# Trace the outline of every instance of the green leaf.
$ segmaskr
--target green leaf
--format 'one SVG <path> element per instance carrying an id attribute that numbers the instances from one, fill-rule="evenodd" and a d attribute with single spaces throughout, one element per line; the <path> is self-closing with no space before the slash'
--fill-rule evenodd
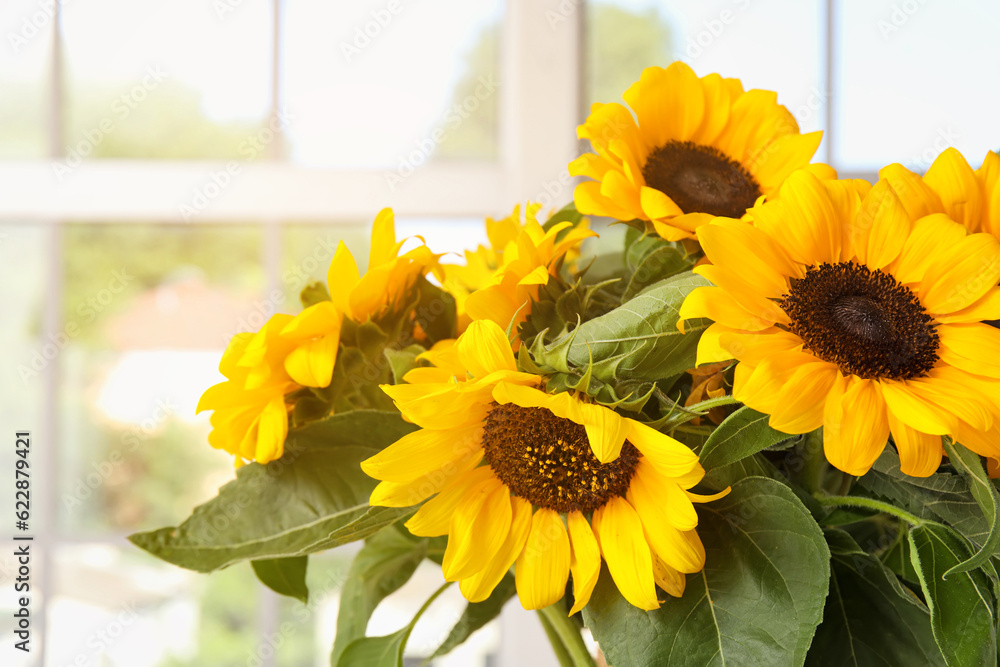
<path id="1" fill-rule="evenodd" d="M 694 265 L 694 259 L 685 253 L 682 247 L 671 244 L 659 247 L 645 256 L 635 270 L 622 297 L 623 301 L 631 299 L 648 286 L 684 271 L 690 270 Z"/>
<path id="2" fill-rule="evenodd" d="M 437 341 L 457 337 L 457 312 L 455 299 L 452 295 L 430 282 L 425 277 L 419 277 L 416 286 L 419 296 L 413 315 L 415 323 L 419 325 L 428 338 L 428 347 Z"/>
<path id="3" fill-rule="evenodd" d="M 965 541 L 951 529 L 937 524 L 927 524 L 911 528 L 909 535 L 912 561 L 930 610 L 933 633 L 949 667 L 987 667 L 997 665 L 997 647 L 996 602 L 991 584 L 986 575 L 979 569 L 953 574 L 945 581 L 942 575 L 971 556 Z"/>
<path id="4" fill-rule="evenodd" d="M 383 353 L 389 363 L 393 378 L 394 384 L 401 384 L 403 376 L 408 372 L 417 366 L 417 356 L 426 351 L 421 345 L 411 345 L 403 349 L 399 350 L 388 348 L 384 348 Z"/>
<path id="5" fill-rule="evenodd" d="M 318 303 L 331 300 L 329 292 L 325 283 L 316 281 L 308 284 L 301 290 L 300 297 L 303 308 L 308 308 Z"/>
<path id="6" fill-rule="evenodd" d="M 864 552 L 848 534 L 839 530 L 826 530 L 826 534 L 832 555 L 830 589 L 822 622 L 818 628 L 805 665 L 820 667 L 831 665 L 919 665 L 923 667 L 945 666 L 945 662 L 932 636 L 929 610 L 913 593 L 901 586 L 894 574 L 873 556 Z"/>
<path id="7" fill-rule="evenodd" d="M 816 628 L 821 619 L 828 589 L 830 552 L 819 527 L 797 497 L 780 482 L 763 478 L 747 478 L 735 484 L 731 493 L 721 500 L 700 507 L 698 532 L 706 547 L 706 566 L 703 572 L 688 576 L 685 594 L 679 599 L 668 597 L 660 609 L 648 613 L 632 606 L 621 597 L 605 569 L 584 612 L 586 622 L 608 657 L 608 663 L 620 667 L 659 665 L 688 665 L 700 667 L 728 665 L 777 667 L 802 664 Z"/>
<path id="8" fill-rule="evenodd" d="M 959 475 L 941 471 L 925 478 L 907 476 L 900 471 L 898 454 L 888 446 L 869 472 L 857 480 L 856 488 L 885 499 L 919 517 L 945 523 L 953 527 L 980 548 L 987 541 L 991 528 L 970 491 L 968 481 Z"/>
<path id="9" fill-rule="evenodd" d="M 215 498 L 200 506 L 181 525 L 133 535 L 128 538 L 139 547 L 168 562 L 200 572 L 210 572 L 243 560 L 270 559 L 304 555 L 364 538 L 413 510 L 405 508 L 368 507 L 368 498 L 377 482 L 361 472 L 359 463 L 415 429 L 394 412 L 358 411 L 335 415 L 289 433 L 284 457 L 266 466 L 254 463 L 238 470 L 236 479 L 222 487 Z"/>
<path id="10" fill-rule="evenodd" d="M 904 536 L 897 541 L 881 556 L 881 560 L 888 568 L 905 581 L 915 585 L 919 585 L 919 578 L 913 566 L 912 560 L 910 542 Z"/>
<path id="11" fill-rule="evenodd" d="M 575 202 L 570 202 L 561 209 L 552 215 L 543 225 L 543 229 L 547 232 L 557 224 L 561 222 L 568 221 L 575 225 L 583 219 L 583 215 L 576 209 Z"/>
<path id="12" fill-rule="evenodd" d="M 480 603 L 469 603 L 458 622 L 452 629 L 446 639 L 430 658 L 432 659 L 448 653 L 463 643 L 476 631 L 498 616 L 506 602 L 516 593 L 514 577 L 507 573 L 488 598 Z"/>
<path id="13" fill-rule="evenodd" d="M 400 630 L 387 636 L 377 637 L 362 637 L 349 643 L 335 664 L 341 667 L 403 667 L 403 655 L 408 638 L 419 619 L 426 610 L 441 593 L 452 584 L 446 583 L 425 603 L 410 622 Z"/>
<path id="14" fill-rule="evenodd" d="M 287 558 L 254 560 L 250 563 L 258 579 L 270 589 L 280 594 L 297 599 L 304 604 L 308 604 L 308 589 L 306 583 L 306 577 L 308 562 L 308 556 L 299 556 Z"/>
<path id="15" fill-rule="evenodd" d="M 368 539 L 353 561 L 341 593 L 336 632 L 331 658 L 331 665 L 337 665 L 343 652 L 351 642 L 364 636 L 370 617 L 380 602 L 407 582 L 427 553 L 427 540 L 418 540 L 391 526 L 379 532 Z"/>
<path id="16" fill-rule="evenodd" d="M 972 495 L 976 500 L 987 522 L 990 526 L 990 531 L 979 551 L 966 561 L 957 565 L 945 575 L 949 576 L 956 572 L 962 572 L 983 566 L 996 553 L 1000 543 L 1000 500 L 997 489 L 993 484 L 983 466 L 979 455 L 958 444 L 953 444 L 950 439 L 944 438 L 944 447 L 949 459 L 968 479 Z"/>
<path id="17" fill-rule="evenodd" d="M 744 406 L 727 417 L 710 436 L 700 454 L 702 465 L 709 470 L 734 463 L 791 437 L 768 426 L 769 416 Z"/>
<path id="18" fill-rule="evenodd" d="M 651 286 L 634 298 L 607 313 L 584 322 L 570 333 L 556 340 L 535 355 L 536 360 L 558 370 L 565 370 L 571 367 L 582 368 L 592 365 L 593 377 L 610 384 L 622 379 L 654 381 L 679 374 L 694 366 L 699 333 L 709 325 L 707 320 L 695 320 L 686 323 L 686 335 L 677 330 L 678 311 L 685 297 L 697 287 L 709 285 L 708 281 L 688 271 Z"/>

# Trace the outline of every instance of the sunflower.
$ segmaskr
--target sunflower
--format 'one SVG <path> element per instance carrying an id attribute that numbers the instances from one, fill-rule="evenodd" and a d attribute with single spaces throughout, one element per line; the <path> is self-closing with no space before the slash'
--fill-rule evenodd
<path id="1" fill-rule="evenodd" d="M 275 314 L 257 333 L 239 333 L 231 340 L 221 360 L 219 370 L 228 379 L 207 389 L 198 401 L 197 412 L 213 410 L 210 422 L 213 428 L 208 437 L 210 445 L 236 455 L 237 465 L 254 460 L 264 464 L 281 457 L 288 428 L 286 395 L 299 388 L 285 370 L 284 363 L 293 346 L 279 334 L 292 319 L 291 315 Z"/>
<path id="2" fill-rule="evenodd" d="M 702 570 L 705 554 L 696 530 L 698 519 L 692 503 L 715 499 L 688 493 L 704 474 L 696 455 L 684 445 L 654 429 L 569 393 L 547 394 L 542 377 L 518 371 L 510 342 L 500 326 L 489 320 L 474 321 L 456 343 L 439 348 L 433 356 L 444 372 L 407 375 L 408 384 L 384 387 L 406 418 L 421 427 L 361 464 L 364 472 L 381 481 L 370 498 L 371 505 L 408 507 L 428 499 L 405 525 L 418 536 L 449 536 L 443 562 L 444 578 L 459 582 L 464 596 L 473 603 L 486 599 L 513 565 L 518 595 L 525 609 L 539 609 L 561 600 L 571 573 L 575 600 L 571 615 L 586 605 L 600 572 L 602 555 L 619 590 L 635 606 L 648 610 L 658 608 L 656 585 L 675 597 L 683 594 L 684 575 Z"/>
<path id="3" fill-rule="evenodd" d="M 884 167 L 880 172 L 880 178 L 888 181 L 910 215 L 915 218 L 934 213 L 944 213 L 973 232 L 987 232 L 1000 239 L 1000 155 L 992 151 L 988 151 L 981 168 L 975 171 L 960 152 L 953 148 L 948 148 L 937 157 L 922 178 L 898 163 Z"/>
<path id="4" fill-rule="evenodd" d="M 716 216 L 741 218 L 760 196 L 772 193 L 791 172 L 808 164 L 819 145 L 822 132 L 800 134 L 796 121 L 785 107 L 777 104 L 775 92 L 759 90 L 744 91 L 740 81 L 713 74 L 700 78 L 685 64 L 677 61 L 666 68 L 648 67 L 623 96 L 635 115 L 620 103 L 594 104 L 586 122 L 578 128 L 578 137 L 588 139 L 597 154 L 584 154 L 569 164 L 570 175 L 596 179 L 579 184 L 574 193 L 578 211 L 625 221 L 636 219 L 650 221 L 662 237 L 672 241 L 696 237 L 695 230 Z M 816 172 L 827 177 L 836 177 L 827 165 L 812 165 Z"/>
<path id="5" fill-rule="evenodd" d="M 540 286 L 547 284 L 551 276 L 557 275 L 563 259 L 578 249 L 584 239 L 595 236 L 584 221 L 575 225 L 569 221 L 558 222 L 546 231 L 536 218 L 542 205 L 528 203 L 524 209 L 524 222 L 521 221 L 520 206 L 515 206 L 511 215 L 499 220 L 487 218 L 486 227 L 490 247 L 480 246 L 474 251 L 465 251 L 465 265 L 444 265 L 444 286 L 456 299 L 459 315 L 459 330 L 463 331 L 472 320 L 489 319 L 505 328 L 516 327 L 528 317 L 532 300 L 538 297 Z"/>
<path id="6" fill-rule="evenodd" d="M 988 234 L 975 234 L 940 212 L 913 220 L 889 181 L 883 179 L 873 187 L 862 181 L 821 180 L 802 170 L 785 181 L 780 198 L 754 207 L 749 213 L 754 223 L 721 218 L 699 230 L 700 241 L 710 262 L 695 269 L 715 285 L 694 290 L 681 306 L 680 319 L 706 317 L 716 321 L 703 334 L 698 347 L 698 364 L 737 359 L 733 395 L 752 408 L 770 415 L 771 427 L 793 435 L 824 427 L 824 450 L 830 464 L 855 476 L 867 472 L 892 434 L 905 473 L 916 476 L 932 475 L 942 460 L 942 435 L 952 436 L 980 454 L 995 457 L 1000 453 L 998 406 L 1000 400 L 1000 332 L 981 321 L 1000 317 L 1000 242 Z"/>
<path id="7" fill-rule="evenodd" d="M 399 252 L 404 241 L 396 242 L 393 211 L 386 207 L 374 220 L 368 270 L 362 277 L 353 256 L 341 240 L 326 275 L 331 299 L 311 306 L 292 319 L 281 331 L 281 335 L 295 343 L 294 348 L 285 361 L 285 367 L 290 377 L 301 386 L 324 387 L 330 384 L 339 346 L 341 330 L 344 318 L 360 323 L 379 318 L 407 305 L 407 296 L 419 277 L 435 271 L 441 278 L 438 257 L 422 244 L 400 256 Z"/>

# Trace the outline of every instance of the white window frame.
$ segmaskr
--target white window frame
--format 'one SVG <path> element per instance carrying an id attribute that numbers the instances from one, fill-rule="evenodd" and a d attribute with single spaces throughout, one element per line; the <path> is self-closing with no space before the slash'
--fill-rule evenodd
<path id="1" fill-rule="evenodd" d="M 573 192 L 566 165 L 579 151 L 574 129 L 581 119 L 579 104 L 582 0 L 507 0 L 503 21 L 499 95 L 499 158 L 492 162 L 433 161 L 413 173 L 402 186 L 391 189 L 383 171 L 308 169 L 280 160 L 280 147 L 264 160 L 242 166 L 233 181 L 202 213 L 185 218 L 181 206 L 217 172 L 226 170 L 228 160 L 87 160 L 62 180 L 53 167 L 63 156 L 64 135 L 61 124 L 64 82 L 60 35 L 61 7 L 54 6 L 49 84 L 49 159 L 0 161 L 0 223 L 39 225 L 45 229 L 46 298 L 40 340 L 62 331 L 63 271 L 63 228 L 66 223 L 257 224 L 265 230 L 262 255 L 269 291 L 279 285 L 282 221 L 347 225 L 370 219 L 382 206 L 392 206 L 400 217 L 483 217 L 500 213 L 527 199 L 567 202 Z M 59 465 L 57 400 L 61 374 L 58 356 L 44 369 L 42 419 L 35 464 L 37 488 L 42 494 L 36 515 L 41 561 L 35 584 L 43 604 L 36 612 L 35 630 L 41 641 L 34 656 L 37 665 L 46 664 L 46 645 L 59 639 L 47 637 L 45 602 L 51 598 L 55 581 L 53 549 L 81 542 L 123 545 L 125 535 L 65 536 L 57 525 Z M 536 619 L 511 605 L 501 618 L 503 636 L 513 638 L 501 647 L 499 664 L 503 667 L 521 666 L 525 654 L 533 662 L 550 650 Z M 282 0 L 271 0 L 273 28 L 271 119 L 276 119 L 279 108 Z M 264 588 L 259 618 L 260 636 L 270 636 L 278 624 L 277 596 Z M 280 136 L 271 146 L 284 146 Z M 274 656 L 263 664 L 277 664 Z"/>
<path id="2" fill-rule="evenodd" d="M 345 225 L 372 218 L 379 207 L 392 206 L 399 217 L 493 217 L 528 199 L 557 205 L 571 200 L 573 183 L 566 164 L 586 147 L 575 139 L 575 129 L 587 113 L 583 106 L 585 0 L 507 0 L 503 21 L 499 95 L 499 157 L 493 162 L 430 161 L 393 190 L 380 170 L 307 169 L 281 160 L 281 136 L 268 159 L 243 165 L 230 186 L 200 214 L 186 220 L 180 205 L 191 200 L 194 190 L 205 185 L 213 172 L 226 170 L 227 161 L 101 159 L 86 161 L 61 183 L 52 166 L 63 157 L 63 130 L 60 124 L 64 78 L 60 37 L 60 9 L 57 3 L 53 22 L 49 101 L 49 160 L 0 161 L 0 223 L 41 225 L 45 230 L 46 297 L 40 340 L 62 331 L 63 225 L 73 223 L 257 224 L 265 231 L 262 255 L 269 291 L 280 285 L 281 228 L 285 220 Z M 37 517 L 44 530 L 37 533 L 42 559 L 36 587 L 47 600 L 54 582 L 52 549 L 82 541 L 122 544 L 121 534 L 80 538 L 61 534 L 56 525 L 59 471 L 57 398 L 61 375 L 58 356 L 44 371 L 41 434 L 36 486 L 46 494 Z M 551 651 L 536 619 L 512 603 L 503 614 L 499 667 L 536 664 Z M 831 163 L 835 96 L 835 0 L 819 0 L 825 6 L 825 79 L 829 96 L 825 110 L 825 161 Z M 272 93 L 270 117 L 275 120 L 279 109 L 282 0 L 271 0 L 273 14 Z M 261 636 L 268 636 L 278 624 L 276 595 L 265 592 L 260 612 Z M 38 664 L 45 664 L 46 613 L 36 614 L 36 630 L 43 639 L 35 655 Z M 842 177 L 873 178 L 871 173 L 841 173 Z"/>

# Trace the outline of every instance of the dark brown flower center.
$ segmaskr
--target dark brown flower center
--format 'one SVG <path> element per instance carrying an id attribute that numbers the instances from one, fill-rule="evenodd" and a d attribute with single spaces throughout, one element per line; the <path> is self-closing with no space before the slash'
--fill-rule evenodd
<path id="1" fill-rule="evenodd" d="M 664 193 L 672 199 L 684 213 L 702 212 L 724 217 L 741 218 L 761 194 L 759 185 L 745 167 L 714 148 L 689 142 L 671 141 L 654 150 L 648 157 L 642 171 L 647 185 Z"/>
<path id="2" fill-rule="evenodd" d="M 584 427 L 568 419 L 560 418 L 547 409 L 494 404 L 485 422 L 483 441 L 486 460 L 500 480 L 510 488 L 512 493 L 529 501 L 534 505 L 565 513 L 576 510 L 586 513 L 598 509 L 614 496 L 625 496 L 641 454 L 632 444 L 626 441 L 618 459 L 602 465 L 593 454 Z"/>
<path id="3" fill-rule="evenodd" d="M 811 266 L 803 279 L 791 279 L 791 286 L 780 305 L 792 320 L 790 330 L 802 338 L 806 348 L 821 359 L 837 364 L 843 372 L 866 378 L 912 379 L 925 375 L 938 360 L 939 338 L 932 320 L 914 293 L 888 273 L 851 262 Z"/>

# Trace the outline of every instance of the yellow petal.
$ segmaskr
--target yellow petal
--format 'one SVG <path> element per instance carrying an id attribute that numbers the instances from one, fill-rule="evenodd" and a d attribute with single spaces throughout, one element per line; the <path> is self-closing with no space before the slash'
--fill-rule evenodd
<path id="1" fill-rule="evenodd" d="M 284 363 L 285 370 L 292 379 L 300 385 L 312 387 L 326 387 L 330 384 L 339 346 L 339 331 L 335 334 L 322 336 L 316 339 L 302 343 L 287 356 Z"/>
<path id="2" fill-rule="evenodd" d="M 952 246 L 938 249 L 934 260 L 930 263 L 917 291 L 921 301 L 930 314 L 950 313 L 967 307 L 982 297 L 1000 281 L 1000 241 L 988 234 L 972 234 Z"/>
<path id="3" fill-rule="evenodd" d="M 761 288 L 761 296 L 774 298 L 781 297 L 788 289 L 787 277 L 792 276 L 798 277 L 798 270 L 772 238 L 744 221 L 718 218 L 713 223 L 699 228 L 698 237 L 706 254 L 714 265 L 726 267 L 740 274 Z"/>
<path id="4" fill-rule="evenodd" d="M 937 329 L 941 346 L 938 351 L 939 357 L 945 362 L 971 373 L 1000 379 L 1000 330 L 983 323 L 970 323 L 968 324 L 942 324 Z"/>
<path id="5" fill-rule="evenodd" d="M 792 261 L 808 266 L 828 262 L 839 262 L 844 244 L 845 221 L 830 195 L 828 181 L 819 179 L 807 170 L 799 170 L 789 176 L 782 186 L 779 198 L 754 207 L 750 213 L 756 227 L 775 239 L 782 239 L 782 246 Z"/>
<path id="6" fill-rule="evenodd" d="M 477 424 L 470 427 L 442 430 L 420 429 L 404 436 L 375 455 L 361 462 L 361 469 L 371 477 L 384 481 L 407 482 L 441 468 L 457 460 L 482 447 L 482 424 Z"/>
<path id="7" fill-rule="evenodd" d="M 283 446 L 287 436 L 288 426 L 287 410 L 283 396 L 276 396 L 266 405 L 259 418 L 256 447 L 254 459 L 264 465 L 279 458 L 283 455 Z"/>
<path id="8" fill-rule="evenodd" d="M 1000 288 L 990 288 L 984 296 L 969 306 L 945 315 L 938 314 L 936 318 L 939 323 L 976 323 L 989 320 L 1000 320 Z"/>
<path id="9" fill-rule="evenodd" d="M 360 279 L 358 267 L 352 255 L 344 242 L 340 241 L 327 273 L 327 281 L 332 303 L 340 313 L 350 312 L 350 295 Z"/>
<path id="10" fill-rule="evenodd" d="M 570 572 L 570 544 L 567 530 L 559 514 L 549 508 L 539 508 L 532 518 L 530 531 L 523 550 L 517 560 L 515 568 L 515 579 L 518 596 L 523 607 L 528 610 L 544 608 L 557 602 L 563 597 Z"/>
<path id="11" fill-rule="evenodd" d="M 460 588 L 464 597 L 470 602 L 481 602 L 487 599 L 515 562 L 521 553 L 527 539 L 532 517 L 532 508 L 530 502 L 515 496 L 511 496 L 512 516 L 510 530 L 505 541 L 482 570 L 460 581 Z"/>
<path id="12" fill-rule="evenodd" d="M 599 405 L 579 402 L 576 406 L 577 413 L 585 428 L 591 449 L 600 463 L 607 463 L 617 459 L 630 429 L 628 421 L 609 408 Z"/>
<path id="13" fill-rule="evenodd" d="M 595 511 L 595 526 L 602 552 L 614 582 L 624 597 L 634 606 L 648 611 L 659 608 L 653 576 L 652 555 L 638 513 L 625 499 L 617 496 L 611 498 L 605 505 Z"/>
<path id="14" fill-rule="evenodd" d="M 901 471 L 905 474 L 917 477 L 927 477 L 934 473 L 940 465 L 943 454 L 941 436 L 924 433 L 914 429 L 896 418 L 890 410 L 888 417 L 890 430 L 900 458 Z"/>
<path id="15" fill-rule="evenodd" d="M 398 251 L 395 234 L 393 209 L 385 208 L 378 213 L 373 224 L 371 240 L 369 263 L 369 269 L 390 262 L 395 259 Z"/>
<path id="16" fill-rule="evenodd" d="M 979 231 L 983 208 L 980 187 L 973 170 L 963 156 L 955 148 L 948 148 L 937 157 L 924 176 L 924 182 L 939 195 L 946 213 L 954 220 L 973 232 Z"/>
<path id="17" fill-rule="evenodd" d="M 685 589 L 686 581 L 686 576 L 668 565 L 660 558 L 654 554 L 653 560 L 654 566 L 654 576 L 657 586 L 672 596 L 678 598 L 682 597 Z"/>
<path id="18" fill-rule="evenodd" d="M 643 186 L 640 192 L 640 204 L 642 210 L 648 219 L 659 219 L 681 215 L 684 213 L 677 204 L 664 193 L 651 187 Z"/>
<path id="19" fill-rule="evenodd" d="M 823 425 L 823 409 L 829 391 L 839 374 L 838 368 L 833 364 L 821 360 L 814 363 L 805 364 L 796 369 L 786 381 L 776 397 L 776 403 L 768 424 L 773 428 L 789 434 L 799 434 L 811 432 Z"/>
<path id="20" fill-rule="evenodd" d="M 456 508 L 451 520 L 448 541 L 442 563 L 442 569 L 445 579 L 449 581 L 461 580 L 483 570 L 508 537 L 512 520 L 512 509 L 509 489 L 494 476 L 469 490 L 464 501 Z"/>
<path id="21" fill-rule="evenodd" d="M 677 530 L 685 531 L 694 529 L 698 523 L 698 517 L 691 500 L 683 489 L 678 485 L 674 479 L 661 475 L 653 465 L 644 458 L 639 460 L 630 485 L 633 489 L 638 485 L 641 489 L 638 493 L 653 506 L 662 511 L 666 522 Z"/>
<path id="22" fill-rule="evenodd" d="M 538 266 L 518 282 L 519 285 L 540 285 L 547 284 L 550 276 L 549 272 L 546 266 Z"/>
<path id="23" fill-rule="evenodd" d="M 751 165 L 753 173 L 765 193 L 778 187 L 794 171 L 808 164 L 818 148 L 822 137 L 822 132 L 811 132 L 813 133 L 788 135 L 777 139 L 768 145 L 757 157 Z"/>
<path id="24" fill-rule="evenodd" d="M 884 449 L 889 435 L 889 426 L 886 407 L 877 382 L 852 377 L 846 391 L 840 396 L 832 395 L 827 401 L 824 419 L 824 448 L 827 460 L 835 467 L 852 475 L 859 476 L 866 473 Z"/>
<path id="25" fill-rule="evenodd" d="M 579 511 L 572 511 L 567 516 L 568 531 L 570 539 L 571 551 L 571 559 L 570 568 L 573 580 L 574 604 L 568 615 L 573 615 L 582 609 L 588 602 L 599 577 L 601 566 L 601 557 L 599 547 L 591 527 L 584 516 Z"/>
<path id="26" fill-rule="evenodd" d="M 919 397 L 910 389 L 908 382 L 888 380 L 880 380 L 883 397 L 894 419 L 904 423 L 918 431 L 931 434 L 944 435 L 950 432 L 951 428 L 950 424 L 952 420 L 943 410 Z"/>
<path id="27" fill-rule="evenodd" d="M 719 287 L 698 287 L 687 296 L 681 306 L 678 317 L 678 329 L 683 332 L 683 323 L 688 320 L 704 317 L 723 324 L 729 328 L 747 331 L 757 331 L 771 327 L 778 321 L 785 318 L 776 303 L 772 309 L 762 310 L 755 312 L 750 311 L 737 301 L 730 293 Z"/>
<path id="28" fill-rule="evenodd" d="M 851 224 L 850 231 L 853 249 L 858 261 L 874 269 L 880 269 L 888 265 L 899 255 L 909 234 L 912 222 L 905 208 L 888 181 L 880 180 L 864 199 Z"/>
<path id="29" fill-rule="evenodd" d="M 897 259 L 891 268 L 891 272 L 898 281 L 907 284 L 916 283 L 923 279 L 927 269 L 939 254 L 942 248 L 949 248 L 962 241 L 966 236 L 966 230 L 943 214 L 931 214 L 916 221 Z"/>
<path id="30" fill-rule="evenodd" d="M 471 323 L 465 333 L 459 337 L 457 344 L 459 357 L 463 366 L 474 376 L 481 377 L 500 370 L 516 371 L 517 368 L 510 342 L 502 328 L 494 322 L 487 320 L 480 320 Z"/>
<path id="31" fill-rule="evenodd" d="M 479 449 L 424 475 L 406 482 L 396 482 L 384 481 L 379 483 L 373 491 L 369 499 L 369 504 L 375 506 L 398 507 L 411 507 L 417 505 L 432 495 L 438 493 L 454 479 L 474 469 L 483 458 L 483 450 Z"/>
<path id="32" fill-rule="evenodd" d="M 468 501 L 469 490 L 496 476 L 488 466 L 481 466 L 465 474 L 457 476 L 441 490 L 439 494 L 422 505 L 420 509 L 404 524 L 414 535 L 430 537 L 448 534 L 451 520 L 460 505 Z"/>
<path id="33" fill-rule="evenodd" d="M 880 179 L 888 182 L 890 186 L 902 203 L 912 221 L 934 213 L 944 213 L 944 208 L 938 195 L 916 174 L 899 164 L 895 163 L 882 168 L 879 172 Z"/>
<path id="34" fill-rule="evenodd" d="M 609 198 L 602 193 L 601 182 L 587 181 L 577 185 L 574 191 L 574 200 L 578 211 L 586 215 L 597 215 L 610 217 L 620 220 L 630 220 L 636 217 L 635 212 L 631 211 L 625 207 L 624 202 L 617 202 Z M 609 170 L 608 174 L 614 173 Z"/>
<path id="35" fill-rule="evenodd" d="M 705 109 L 705 100 L 700 81 L 689 66 L 678 60 L 665 69 L 657 67 L 648 67 L 643 71 L 639 81 L 635 83 L 623 94 L 623 98 L 636 113 L 639 127 L 649 146 L 658 147 L 671 140 L 685 141 L 690 139 L 701 125 Z"/>
<path id="36" fill-rule="evenodd" d="M 629 427 L 628 439 L 643 455 L 643 461 L 648 461 L 661 475 L 671 478 L 679 478 L 688 474 L 692 471 L 700 468 L 697 454 L 682 443 L 669 436 L 635 420 L 627 419 Z"/>
<path id="37" fill-rule="evenodd" d="M 987 151 L 982 167 L 975 173 L 983 189 L 983 215 L 980 230 L 1000 237 L 1000 155 L 992 151 Z"/>

